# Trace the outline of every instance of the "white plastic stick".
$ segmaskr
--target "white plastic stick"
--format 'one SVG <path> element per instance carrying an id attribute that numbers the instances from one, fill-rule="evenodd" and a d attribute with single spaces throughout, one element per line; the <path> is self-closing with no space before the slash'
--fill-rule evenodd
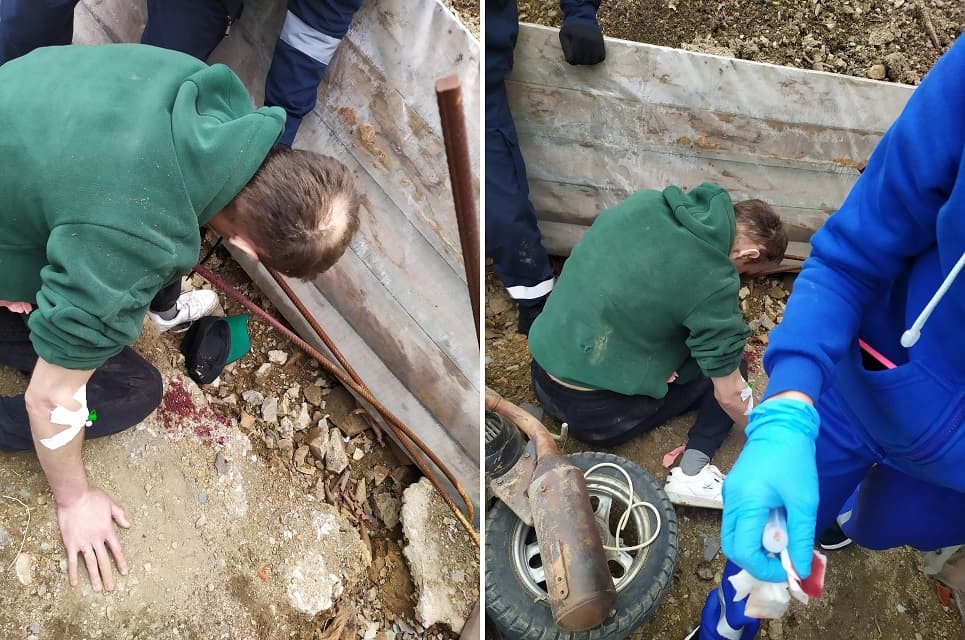
<path id="1" fill-rule="evenodd" d="M 785 550 L 788 545 L 788 535 L 786 529 L 786 522 L 783 509 L 779 508 L 775 508 L 770 511 L 767 522 L 764 527 L 762 538 L 762 545 L 767 552 L 778 554 Z"/>

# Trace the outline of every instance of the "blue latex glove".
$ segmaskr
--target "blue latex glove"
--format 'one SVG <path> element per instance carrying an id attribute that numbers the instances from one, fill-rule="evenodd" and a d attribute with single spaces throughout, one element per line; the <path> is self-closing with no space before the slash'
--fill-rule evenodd
<path id="1" fill-rule="evenodd" d="M 788 550 L 793 566 L 802 579 L 810 574 L 818 501 L 818 482 L 815 455 L 815 443 L 819 427 L 819 416 L 814 407 L 802 401 L 781 398 L 766 401 L 752 411 L 746 429 L 747 441 L 732 470 L 727 474 L 723 487 L 722 549 L 728 558 L 760 580 L 780 582 L 788 579 L 777 557 L 769 557 L 762 546 L 762 535 L 770 510 L 784 506 L 787 516 Z"/>

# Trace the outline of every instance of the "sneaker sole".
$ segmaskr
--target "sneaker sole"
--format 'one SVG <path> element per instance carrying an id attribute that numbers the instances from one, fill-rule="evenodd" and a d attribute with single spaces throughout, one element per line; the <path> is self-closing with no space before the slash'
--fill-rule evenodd
<path id="1" fill-rule="evenodd" d="M 676 492 L 665 488 L 664 490 L 671 502 L 676 505 L 706 508 L 722 510 L 723 506 L 721 502 L 706 498 L 702 498 L 698 496 L 677 494 Z"/>

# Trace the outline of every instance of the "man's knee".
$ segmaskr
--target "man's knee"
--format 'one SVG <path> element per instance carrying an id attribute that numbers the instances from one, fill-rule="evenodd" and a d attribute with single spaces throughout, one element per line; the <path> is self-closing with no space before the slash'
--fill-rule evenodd
<path id="1" fill-rule="evenodd" d="M 163 382 L 157 369 L 128 347 L 97 369 L 88 384 L 88 405 L 97 412 L 99 417 L 89 437 L 98 437 L 122 431 L 139 423 L 159 406 L 163 393 Z"/>
<path id="2" fill-rule="evenodd" d="M 145 361 L 147 368 L 145 371 L 145 376 L 146 380 L 144 392 L 144 406 L 147 410 L 147 415 L 159 406 L 163 397 L 163 381 L 159 371 L 156 368 Z"/>
<path id="3" fill-rule="evenodd" d="M 134 404 L 131 408 L 132 412 L 140 415 L 131 426 L 142 420 L 160 405 L 163 395 L 163 381 L 159 371 L 151 364 L 134 353 L 136 359 L 131 358 L 131 380 L 137 382 L 130 389 Z"/>

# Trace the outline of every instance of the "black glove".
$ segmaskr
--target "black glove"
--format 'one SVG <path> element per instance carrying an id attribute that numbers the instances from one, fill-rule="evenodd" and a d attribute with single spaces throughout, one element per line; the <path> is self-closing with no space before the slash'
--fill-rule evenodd
<path id="1" fill-rule="evenodd" d="M 582 22 L 564 22 L 563 26 L 559 33 L 559 37 L 564 56 L 567 62 L 572 65 L 593 65 L 605 60 L 606 54 L 603 37 L 598 24 L 594 23 L 590 24 Z"/>

